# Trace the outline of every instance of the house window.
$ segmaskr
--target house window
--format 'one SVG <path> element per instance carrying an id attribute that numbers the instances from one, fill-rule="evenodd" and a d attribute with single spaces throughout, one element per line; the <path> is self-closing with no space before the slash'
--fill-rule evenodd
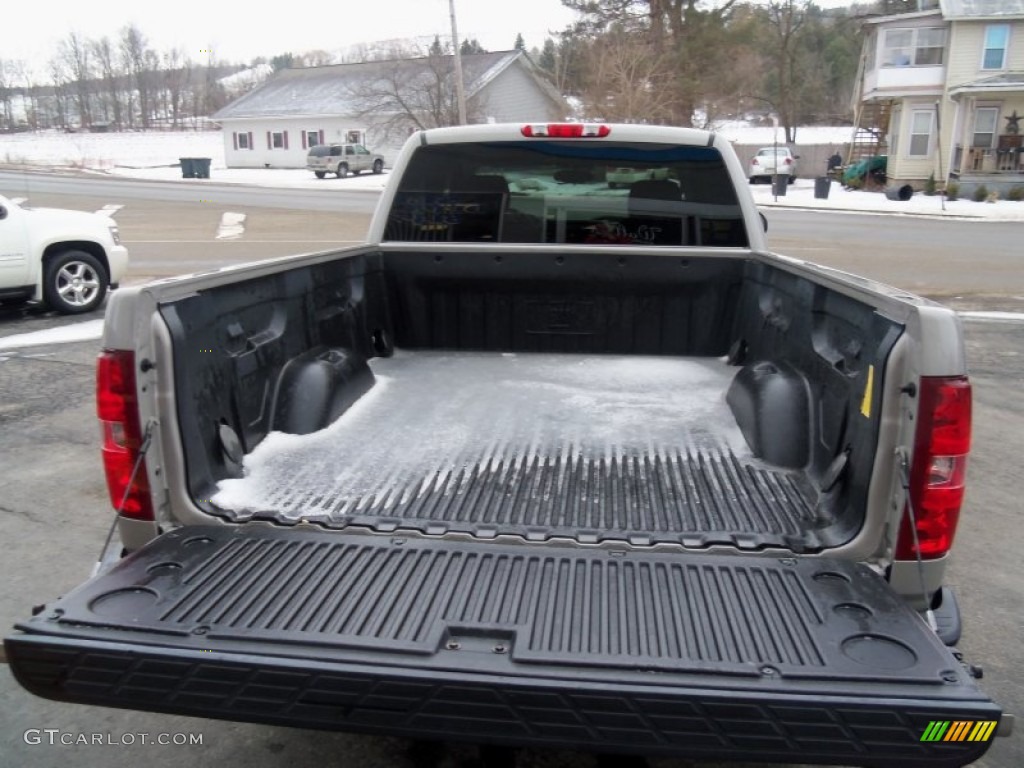
<path id="1" fill-rule="evenodd" d="M 974 117 L 974 127 L 971 146 L 975 148 L 993 148 L 999 109 L 995 107 L 983 107 L 976 109 Z"/>
<path id="2" fill-rule="evenodd" d="M 913 31 L 908 29 L 897 29 L 885 31 L 883 51 L 883 66 L 888 67 L 910 66 L 912 59 L 912 47 Z"/>
<path id="3" fill-rule="evenodd" d="M 917 30 L 917 36 L 915 48 L 915 58 L 914 62 L 916 66 L 941 66 L 943 62 L 943 56 L 946 40 L 946 30 L 942 28 L 925 28 Z"/>
<path id="4" fill-rule="evenodd" d="M 1004 68 L 1009 38 L 1009 25 L 1005 24 L 987 25 L 985 32 L 984 48 L 982 65 L 982 69 L 989 70 L 999 70 Z"/>
<path id="5" fill-rule="evenodd" d="M 236 150 L 254 150 L 254 145 L 253 136 L 252 132 L 233 132 L 233 148 Z"/>
<path id="6" fill-rule="evenodd" d="M 910 136 L 908 156 L 915 157 L 924 157 L 930 155 L 934 117 L 934 112 L 930 110 L 914 110 L 911 115 L 910 128 Z"/>
<path id="7" fill-rule="evenodd" d="M 266 135 L 267 149 L 281 149 L 288 150 L 289 146 L 288 131 L 273 132 L 267 131 Z"/>
<path id="8" fill-rule="evenodd" d="M 311 130 L 306 132 L 306 138 L 307 146 L 311 148 L 320 144 L 320 134 L 319 130 Z"/>
<path id="9" fill-rule="evenodd" d="M 946 28 L 907 28 L 886 30 L 884 35 L 882 67 L 942 66 L 946 39 Z"/>

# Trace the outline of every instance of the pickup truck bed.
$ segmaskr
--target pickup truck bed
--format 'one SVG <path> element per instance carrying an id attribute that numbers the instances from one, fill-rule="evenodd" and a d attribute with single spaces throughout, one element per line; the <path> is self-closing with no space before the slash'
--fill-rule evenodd
<path id="1" fill-rule="evenodd" d="M 920 738 L 933 720 L 995 722 L 1000 712 L 977 688 L 925 623 L 868 568 L 832 559 L 730 556 L 491 544 L 252 527 L 192 527 L 166 535 L 17 627 L 21 632 L 5 641 L 19 683 L 41 696 L 94 704 L 310 727 L 502 742 L 725 759 L 736 758 L 867 765 L 963 765 L 985 751 L 985 741 L 927 743 Z"/>
<path id="2" fill-rule="evenodd" d="M 308 522 L 335 529 L 355 525 L 380 532 L 417 531 L 431 535 L 468 534 L 483 540 L 509 535 L 530 541 L 567 540 L 588 544 L 617 540 L 636 545 L 668 543 L 694 550 L 723 545 L 749 551 L 821 552 L 849 541 L 862 529 L 878 422 L 861 413 L 878 407 L 887 358 L 902 327 L 867 305 L 750 258 L 692 255 L 683 260 L 635 253 L 630 256 L 631 281 L 622 283 L 622 257 L 606 250 L 506 252 L 502 261 L 469 249 L 436 252 L 386 248 L 168 299 L 160 306 L 174 363 L 173 395 L 184 445 L 192 503 L 227 521 Z"/>
<path id="3" fill-rule="evenodd" d="M 410 528 L 434 535 L 462 531 L 484 539 L 509 534 L 536 541 L 560 536 L 588 543 L 615 539 L 637 544 L 684 541 L 693 547 L 723 542 L 741 547 L 785 545 L 788 537 L 800 537 L 813 526 L 816 492 L 801 470 L 778 469 L 752 458 L 725 400 L 735 370 L 722 360 L 553 354 L 399 351 L 392 357 L 369 361 L 377 384 L 329 428 L 303 438 L 278 434 L 268 439 L 247 460 L 246 478 L 223 481 L 212 501 L 231 519 L 307 520 L 333 527 L 355 524 L 381 531 Z"/>

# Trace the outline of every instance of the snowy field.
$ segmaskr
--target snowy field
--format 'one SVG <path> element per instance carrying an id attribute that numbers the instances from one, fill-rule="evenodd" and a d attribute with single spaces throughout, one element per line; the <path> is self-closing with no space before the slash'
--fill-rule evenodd
<path id="1" fill-rule="evenodd" d="M 57 131 L 0 135 L 0 163 L 100 170 L 111 170 L 116 167 L 137 168 L 168 166 L 177 163 L 180 157 L 211 157 L 214 167 L 224 168 L 223 140 L 220 132 L 128 132 L 104 134 L 70 134 Z"/>
<path id="2" fill-rule="evenodd" d="M 386 182 L 387 174 L 318 179 L 305 169 L 226 169 L 222 137 L 219 132 L 194 132 L 90 134 L 67 134 L 55 131 L 32 134 L 0 135 L 0 169 L 5 165 L 62 168 L 106 175 L 191 184 L 232 183 L 281 188 L 336 189 L 380 191 Z M 997 220 L 1024 220 L 1024 202 L 1003 201 L 977 203 L 971 200 L 943 201 L 942 197 L 917 194 L 909 201 L 891 201 L 883 193 L 848 190 L 833 182 L 827 199 L 815 199 L 813 178 L 797 179 L 782 198 L 773 197 L 770 185 L 752 185 L 751 189 L 756 203 L 765 207 L 791 207 L 839 211 L 977 218 Z M 729 139 L 744 144 L 767 144 L 773 141 L 773 128 L 726 124 L 718 130 Z M 798 129 L 798 140 L 810 144 L 839 144 L 849 139 L 850 128 L 805 127 Z M 208 157 L 212 159 L 210 180 L 182 179 L 178 161 L 179 157 Z"/>

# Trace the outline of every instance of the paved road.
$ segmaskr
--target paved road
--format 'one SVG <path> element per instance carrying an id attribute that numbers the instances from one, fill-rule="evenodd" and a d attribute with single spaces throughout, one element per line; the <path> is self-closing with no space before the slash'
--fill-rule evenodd
<path id="1" fill-rule="evenodd" d="M 241 262 L 340 247 L 363 239 L 378 195 L 354 191 L 280 190 L 225 184 L 156 182 L 0 172 L 0 192 L 10 197 L 26 197 L 30 204 L 97 210 L 108 205 L 122 205 L 115 215 L 133 257 L 129 281 L 190 272 Z M 854 271 L 915 292 L 945 299 L 968 297 L 980 305 L 991 306 L 994 299 L 1009 297 L 1009 308 L 1024 308 L 1024 290 L 1019 222 L 944 220 L 922 217 L 865 215 L 767 208 L 769 246 L 780 253 Z M 239 237 L 216 237 L 225 213 L 245 214 L 244 231 Z"/>
<path id="2" fill-rule="evenodd" d="M 372 192 L 346 190 L 339 193 L 336 187 L 321 190 L 301 189 L 281 189 L 233 184 L 219 184 L 214 181 L 200 180 L 176 182 L 151 181 L 94 176 L 70 176 L 33 172 L 0 171 L 0 192 L 9 197 L 35 198 L 42 195 L 54 195 L 102 197 L 120 202 L 141 200 L 229 205 L 247 205 L 305 210 L 363 213 L 372 213 L 379 194 Z"/>
<path id="3" fill-rule="evenodd" d="M 773 209 L 765 209 L 769 221 L 768 240 L 772 250 L 793 257 L 821 263 L 874 277 L 912 292 L 939 297 L 1024 295 L 1024 250 L 1021 243 L 1023 223 L 976 220 L 942 220 L 924 217 L 830 213 Z"/>
<path id="4" fill-rule="evenodd" d="M 96 211 L 110 205 L 122 206 L 114 213 L 124 243 L 129 249 L 131 260 L 127 282 L 139 282 L 147 279 L 200 271 L 243 262 L 337 248 L 364 241 L 371 213 L 339 210 L 330 211 L 300 208 L 267 207 L 262 191 L 257 189 L 257 204 L 224 202 L 213 196 L 204 201 L 172 201 L 129 198 L 123 189 L 115 190 L 121 194 L 105 195 L 86 184 L 87 194 L 73 194 L 37 192 L 27 198 L 27 204 L 39 207 L 60 207 L 86 211 Z M 238 214 L 244 216 L 240 231 L 221 228 L 226 218 Z M 278 202 L 291 201 L 291 191 L 282 191 Z M 0 193 L 15 197 L 9 189 L 0 185 Z"/>

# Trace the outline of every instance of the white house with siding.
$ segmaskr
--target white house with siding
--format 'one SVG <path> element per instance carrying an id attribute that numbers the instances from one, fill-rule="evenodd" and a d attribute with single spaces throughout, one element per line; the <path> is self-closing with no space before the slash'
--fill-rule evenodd
<path id="1" fill-rule="evenodd" d="M 400 87 L 423 88 L 438 71 L 438 60 L 425 58 L 383 62 L 369 62 L 283 70 L 254 90 L 218 111 L 212 118 L 223 126 L 226 164 L 231 168 L 273 167 L 278 168 L 303 168 L 309 146 L 326 143 L 361 143 L 391 162 L 410 130 L 394 130 L 396 113 L 385 108 L 372 108 L 374 99 L 387 102 L 386 92 Z M 470 122 L 544 121 L 565 119 L 571 108 L 521 50 L 461 56 Z"/>
<path id="2" fill-rule="evenodd" d="M 921 187 L 932 174 L 938 182 L 959 180 L 964 194 L 983 182 L 989 190 L 1004 190 L 1024 183 L 1023 126 L 1017 120 L 1024 117 L 1024 0 L 922 0 L 923 11 L 868 19 L 862 61 L 857 126 L 852 153 L 887 155 L 889 184 Z"/>

